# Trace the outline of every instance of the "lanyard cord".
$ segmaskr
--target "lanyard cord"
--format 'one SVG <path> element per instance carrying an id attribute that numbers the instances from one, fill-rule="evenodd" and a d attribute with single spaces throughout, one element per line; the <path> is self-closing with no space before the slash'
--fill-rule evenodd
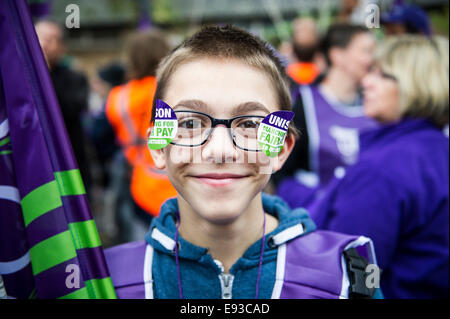
<path id="1" fill-rule="evenodd" d="M 179 212 L 177 212 L 177 223 L 175 235 L 175 257 L 177 272 L 177 277 L 179 293 L 179 299 L 183 299 L 183 296 L 181 280 L 179 260 L 179 255 L 178 236 L 179 232 L 180 220 Z M 261 247 L 261 252 L 259 260 L 258 273 L 257 277 L 256 286 L 255 299 L 258 299 L 259 288 L 259 284 L 262 270 L 262 266 L 264 250 L 265 242 L 266 220 L 266 216 L 263 211 L 263 233 Z"/>
<path id="2" fill-rule="evenodd" d="M 263 212 L 263 232 L 261 248 L 261 252 L 259 261 L 258 272 L 257 278 L 256 287 L 255 299 L 258 299 L 259 287 L 259 283 L 262 270 L 262 266 L 264 250 L 265 242 L 266 221 L 266 215 L 264 211 Z"/>
<path id="3" fill-rule="evenodd" d="M 180 219 L 179 212 L 177 212 L 177 223 L 175 235 L 175 256 L 177 272 L 177 276 L 179 293 L 179 299 L 183 299 L 182 286 L 181 281 L 180 268 L 179 263 L 179 259 L 178 248 L 179 250 L 178 243 L 178 236 L 180 223 Z"/>

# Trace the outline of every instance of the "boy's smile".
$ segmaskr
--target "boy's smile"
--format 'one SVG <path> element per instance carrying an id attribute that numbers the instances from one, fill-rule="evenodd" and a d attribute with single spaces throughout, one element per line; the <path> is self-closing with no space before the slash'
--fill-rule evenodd
<path id="1" fill-rule="evenodd" d="M 191 176 L 195 180 L 203 184 L 213 187 L 222 187 L 229 186 L 237 182 L 241 181 L 249 176 L 244 174 L 240 175 L 241 174 L 225 173 L 207 173 L 205 174 L 200 174 Z"/>

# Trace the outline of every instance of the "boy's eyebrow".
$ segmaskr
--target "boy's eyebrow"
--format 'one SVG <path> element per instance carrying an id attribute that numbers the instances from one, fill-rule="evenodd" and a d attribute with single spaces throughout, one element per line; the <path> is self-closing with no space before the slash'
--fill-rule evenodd
<path id="1" fill-rule="evenodd" d="M 201 112 L 209 114 L 210 109 L 208 105 L 204 102 L 200 100 L 182 100 L 175 106 L 173 107 L 174 111 L 176 108 L 185 107 Z"/>
<path id="2" fill-rule="evenodd" d="M 270 111 L 261 103 L 254 101 L 250 102 L 245 102 L 240 104 L 233 108 L 232 116 L 247 114 L 253 111 L 262 111 L 269 115 Z M 200 100 L 183 100 L 178 103 L 173 109 L 181 107 L 187 107 L 191 109 L 209 114 L 211 110 L 207 103 Z"/>
<path id="3" fill-rule="evenodd" d="M 251 102 L 247 102 L 239 104 L 238 106 L 234 108 L 232 113 L 234 116 L 238 115 L 247 114 L 253 111 L 262 111 L 266 113 L 267 114 L 271 113 L 270 112 L 264 105 L 258 102 L 252 101 Z"/>

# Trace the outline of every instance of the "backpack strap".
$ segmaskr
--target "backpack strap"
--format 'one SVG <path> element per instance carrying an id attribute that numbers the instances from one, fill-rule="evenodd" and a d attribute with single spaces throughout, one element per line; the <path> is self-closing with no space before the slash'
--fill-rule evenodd
<path id="1" fill-rule="evenodd" d="M 276 278 L 272 298 L 303 299 L 319 298 L 332 299 L 342 299 L 353 298 L 360 295 L 369 297 L 373 295 L 372 290 L 364 291 L 360 286 L 365 287 L 367 275 L 366 268 L 368 264 L 376 264 L 376 260 L 371 239 L 361 236 L 348 235 L 329 231 L 319 230 L 300 236 L 278 246 Z"/>
<path id="2" fill-rule="evenodd" d="M 369 263 L 365 258 L 361 256 L 355 248 L 351 248 L 343 252 L 343 253 L 347 268 L 347 271 L 350 282 L 349 291 L 349 299 L 371 299 L 375 292 L 375 288 L 371 288 L 367 287 L 366 281 L 368 274 L 366 270 Z"/>

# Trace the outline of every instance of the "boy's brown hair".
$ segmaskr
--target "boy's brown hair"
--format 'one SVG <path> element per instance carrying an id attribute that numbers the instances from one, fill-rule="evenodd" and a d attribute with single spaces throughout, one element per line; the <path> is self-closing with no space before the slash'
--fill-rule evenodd
<path id="1" fill-rule="evenodd" d="M 162 100 L 171 77 L 175 71 L 181 64 L 201 58 L 211 58 L 236 59 L 241 61 L 264 72 L 268 75 L 275 90 L 280 110 L 291 110 L 291 99 L 289 89 L 289 81 L 282 63 L 276 54 L 274 49 L 264 41 L 244 30 L 230 25 L 224 26 L 208 26 L 204 27 L 177 47 L 167 56 L 160 62 L 157 72 L 157 89 L 153 100 L 152 117 L 152 124 L 155 118 L 156 100 L 160 99 Z M 299 137 L 292 120 L 288 132 L 296 137 Z"/>

